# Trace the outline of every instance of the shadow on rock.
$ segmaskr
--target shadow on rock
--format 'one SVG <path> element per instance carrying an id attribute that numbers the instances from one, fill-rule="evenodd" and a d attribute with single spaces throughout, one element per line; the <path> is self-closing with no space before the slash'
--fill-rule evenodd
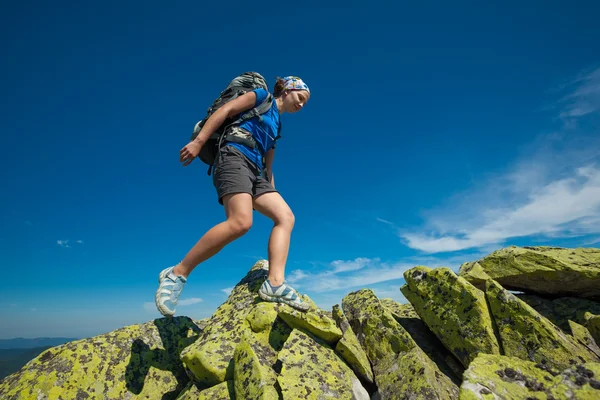
<path id="1" fill-rule="evenodd" d="M 164 318 L 153 320 L 162 342 L 163 349 L 157 348 L 153 349 L 141 338 L 135 339 L 132 344 L 130 361 L 126 369 L 126 386 L 129 391 L 137 395 L 142 392 L 147 374 L 152 367 L 172 373 L 177 382 L 177 387 L 161 396 L 163 400 L 175 399 L 185 387 L 189 380 L 180 357 L 181 350 L 197 341 L 202 330 L 188 317 L 176 317 L 174 318 Z M 195 333 L 189 337 L 190 329 Z M 167 380 L 172 378 L 163 378 Z"/>

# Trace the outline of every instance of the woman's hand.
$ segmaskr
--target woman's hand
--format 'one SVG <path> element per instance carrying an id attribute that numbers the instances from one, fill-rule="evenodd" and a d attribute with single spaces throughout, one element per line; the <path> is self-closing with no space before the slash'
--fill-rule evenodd
<path id="1" fill-rule="evenodd" d="M 189 143 L 180 150 L 180 162 L 182 162 L 184 167 L 188 165 L 197 157 L 200 152 L 202 145 L 196 141 L 192 141 Z"/>

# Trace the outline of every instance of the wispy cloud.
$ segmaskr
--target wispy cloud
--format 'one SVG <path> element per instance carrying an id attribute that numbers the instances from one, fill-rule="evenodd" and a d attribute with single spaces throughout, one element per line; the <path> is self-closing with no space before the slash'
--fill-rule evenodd
<path id="1" fill-rule="evenodd" d="M 329 263 L 324 270 L 316 273 L 299 270 L 292 270 L 287 279 L 290 283 L 300 287 L 310 287 L 311 292 L 325 292 L 350 289 L 392 280 L 403 279 L 403 273 L 408 269 L 412 268 L 415 264 L 381 262 L 379 259 L 357 258 L 358 259 L 348 261 L 338 260 Z"/>
<path id="2" fill-rule="evenodd" d="M 197 304 L 204 301 L 200 298 L 188 298 L 190 299 L 185 299 L 179 300 L 178 305 L 181 306 L 187 306 Z"/>
<path id="3" fill-rule="evenodd" d="M 57 245 L 61 246 L 62 247 L 69 248 L 71 247 L 71 243 L 82 244 L 85 242 L 82 240 L 78 240 L 72 241 L 68 239 L 66 240 L 57 240 Z"/>
<path id="4" fill-rule="evenodd" d="M 228 297 L 230 295 L 234 288 L 232 287 L 226 287 L 228 288 L 221 289 L 221 292 L 225 293 Z"/>
<path id="5" fill-rule="evenodd" d="M 593 235 L 600 232 L 600 137 L 596 128 L 573 131 L 575 124 L 567 124 L 564 131 L 542 136 L 523 148 L 523 156 L 502 175 L 488 177 L 484 183 L 456 196 L 445 206 L 428 213 L 425 226 L 417 230 L 397 231 L 408 247 L 430 253 L 448 252 L 493 245 L 501 245 L 511 238 L 528 237 L 546 237 L 551 238 Z M 575 87 L 568 86 L 569 94 L 564 96 L 560 103 L 564 109 L 559 113 L 562 119 L 583 119 L 600 112 L 600 68 L 575 81 Z"/>
<path id="6" fill-rule="evenodd" d="M 183 307 L 192 305 L 200 303 L 204 301 L 203 299 L 199 298 L 190 298 L 188 299 L 182 299 L 178 301 L 178 306 L 182 306 Z M 158 314 L 158 311 L 155 303 L 153 302 L 143 302 L 143 307 L 146 312 Z"/>
<path id="7" fill-rule="evenodd" d="M 600 111 L 600 67 L 590 72 L 586 72 L 572 82 L 570 86 L 575 86 L 575 90 L 565 96 L 562 101 L 565 105 L 564 109 L 560 112 L 560 117 L 564 119 L 570 119 L 577 118 Z"/>

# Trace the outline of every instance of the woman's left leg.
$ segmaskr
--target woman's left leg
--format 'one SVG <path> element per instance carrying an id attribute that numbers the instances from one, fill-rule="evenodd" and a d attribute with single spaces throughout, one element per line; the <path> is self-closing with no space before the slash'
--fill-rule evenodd
<path id="1" fill-rule="evenodd" d="M 278 192 L 268 192 L 259 196 L 254 199 L 254 207 L 257 211 L 271 219 L 274 224 L 269 240 L 268 247 L 269 271 L 269 279 L 272 285 L 278 286 L 284 283 L 285 267 L 288 255 L 292 231 L 295 223 L 295 218 L 289 206 Z"/>
<path id="2" fill-rule="evenodd" d="M 310 305 L 302 300 L 296 291 L 290 286 L 284 282 L 285 271 L 285 267 L 289 250 L 291 235 L 295 220 L 292 211 L 278 192 L 268 192 L 254 198 L 254 208 L 262 214 L 270 218 L 274 224 L 269 240 L 268 248 L 269 268 L 269 276 L 261 286 L 259 290 L 259 296 L 264 300 L 284 303 L 304 312 L 309 309 Z"/>

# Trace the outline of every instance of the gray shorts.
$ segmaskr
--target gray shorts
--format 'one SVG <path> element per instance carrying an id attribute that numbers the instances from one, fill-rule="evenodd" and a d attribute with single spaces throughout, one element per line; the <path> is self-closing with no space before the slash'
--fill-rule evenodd
<path id="1" fill-rule="evenodd" d="M 237 193 L 249 193 L 254 198 L 265 193 L 276 192 L 276 189 L 264 177 L 260 175 L 260 170 L 245 156 L 237 149 L 231 146 L 224 146 L 221 150 L 219 155 L 215 161 L 213 176 L 213 182 L 217 191 L 218 199 L 219 204 L 223 204 L 223 197 L 228 194 Z"/>

